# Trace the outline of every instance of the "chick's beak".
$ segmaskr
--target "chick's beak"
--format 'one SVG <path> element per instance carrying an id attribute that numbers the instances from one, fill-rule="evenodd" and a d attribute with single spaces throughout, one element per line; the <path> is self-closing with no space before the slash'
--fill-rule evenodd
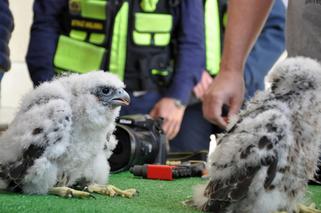
<path id="1" fill-rule="evenodd" d="M 114 94 L 111 100 L 112 105 L 117 106 L 122 106 L 129 105 L 130 101 L 130 97 L 129 95 L 124 89 L 120 88 L 121 89 L 117 89 Z"/>

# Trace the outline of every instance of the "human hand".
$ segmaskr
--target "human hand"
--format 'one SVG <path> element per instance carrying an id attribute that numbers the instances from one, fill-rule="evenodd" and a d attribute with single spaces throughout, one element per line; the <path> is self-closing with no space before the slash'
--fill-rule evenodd
<path id="1" fill-rule="evenodd" d="M 201 78 L 197 85 L 193 88 L 193 91 L 195 95 L 198 99 L 203 100 L 203 97 L 211 83 L 212 83 L 213 79 L 210 75 L 205 69 L 202 74 Z"/>
<path id="2" fill-rule="evenodd" d="M 169 98 L 162 98 L 161 100 L 157 102 L 153 109 L 151 110 L 150 115 L 154 118 L 162 117 L 164 120 L 162 127 L 166 135 L 169 140 L 173 139 L 177 134 L 179 132 L 184 113 L 186 107 L 182 106 L 177 106 L 176 101 L 175 99 Z"/>
<path id="3" fill-rule="evenodd" d="M 228 118 L 238 113 L 244 98 L 245 85 L 244 84 L 243 73 L 237 71 L 233 72 L 229 71 L 227 72 L 220 72 L 217 76 L 213 81 L 209 87 L 203 98 L 203 114 L 206 119 L 222 128 L 226 128 L 227 124 Z M 222 108 L 225 103 L 229 109 L 227 117 L 222 117 Z"/>

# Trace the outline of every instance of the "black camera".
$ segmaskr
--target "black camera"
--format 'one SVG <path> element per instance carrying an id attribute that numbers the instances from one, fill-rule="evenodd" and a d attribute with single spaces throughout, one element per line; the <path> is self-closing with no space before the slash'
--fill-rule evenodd
<path id="1" fill-rule="evenodd" d="M 165 135 L 161 127 L 162 125 L 162 119 L 153 119 L 148 115 L 128 115 L 119 117 L 116 121 L 116 128 L 115 135 L 118 141 L 118 143 L 112 155 L 109 160 L 110 165 L 112 173 L 115 173 L 127 170 L 134 165 L 153 164 L 165 164 L 166 160 L 167 150 L 166 146 L 167 143 Z"/>

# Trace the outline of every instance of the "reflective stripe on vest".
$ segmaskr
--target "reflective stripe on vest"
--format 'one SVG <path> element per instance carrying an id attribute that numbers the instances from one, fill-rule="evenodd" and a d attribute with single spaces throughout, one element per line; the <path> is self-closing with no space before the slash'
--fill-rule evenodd
<path id="1" fill-rule="evenodd" d="M 152 12 L 156 10 L 157 4 L 159 0 L 141 0 L 141 1 L 140 5 L 143 11 L 148 12 Z"/>
<path id="2" fill-rule="evenodd" d="M 124 79 L 125 69 L 126 58 L 127 46 L 127 42 L 128 20 L 128 13 L 129 7 L 128 2 L 124 2 L 116 16 L 115 19 L 112 38 L 112 42 L 111 49 L 109 65 L 109 71 L 117 75 L 122 80 Z"/>
<path id="3" fill-rule="evenodd" d="M 216 75 L 219 71 L 220 62 L 221 56 L 221 38 L 220 40 L 221 34 L 220 30 L 219 9 L 217 0 L 206 0 L 205 3 L 205 37 L 206 59 L 206 70 L 212 75 Z"/>

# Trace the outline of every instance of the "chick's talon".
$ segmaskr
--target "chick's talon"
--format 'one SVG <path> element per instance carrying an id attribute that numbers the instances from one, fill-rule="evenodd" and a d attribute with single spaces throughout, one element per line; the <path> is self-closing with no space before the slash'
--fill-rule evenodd
<path id="1" fill-rule="evenodd" d="M 92 192 L 109 196 L 113 197 L 117 195 L 128 198 L 131 198 L 137 194 L 137 190 L 135 189 L 130 189 L 122 190 L 112 185 L 105 185 L 91 184 L 93 185 L 89 185 L 87 189 L 89 191 L 87 192 Z"/>
<path id="2" fill-rule="evenodd" d="M 62 197 L 71 198 L 86 198 L 91 197 L 95 198 L 91 193 L 77 190 L 71 189 L 73 188 L 65 187 L 54 187 L 50 189 L 49 188 L 48 194 L 55 195 Z"/>
<path id="3" fill-rule="evenodd" d="M 302 204 L 299 204 L 298 207 L 299 211 L 297 212 L 302 213 L 321 213 L 321 210 L 316 209 L 315 205 L 314 203 L 310 204 L 312 205 L 306 206 Z"/>

